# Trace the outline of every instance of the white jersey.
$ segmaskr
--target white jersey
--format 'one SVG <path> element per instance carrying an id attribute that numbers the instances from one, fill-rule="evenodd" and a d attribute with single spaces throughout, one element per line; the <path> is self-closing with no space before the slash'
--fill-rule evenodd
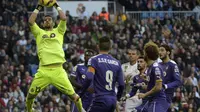
<path id="1" fill-rule="evenodd" d="M 137 68 L 138 64 L 137 63 L 133 65 L 130 65 L 130 62 L 122 64 L 122 68 L 125 79 L 127 76 L 131 76 L 131 80 L 136 74 L 137 76 L 139 74 L 139 70 Z"/>

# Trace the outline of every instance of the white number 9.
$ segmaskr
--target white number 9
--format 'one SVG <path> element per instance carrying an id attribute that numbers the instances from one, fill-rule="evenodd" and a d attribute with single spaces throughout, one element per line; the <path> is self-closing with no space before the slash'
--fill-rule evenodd
<path id="1" fill-rule="evenodd" d="M 113 72 L 109 70 L 107 71 L 106 72 L 106 80 L 108 84 L 108 85 L 105 86 L 106 89 L 110 91 L 112 90 L 112 86 L 113 78 Z"/>

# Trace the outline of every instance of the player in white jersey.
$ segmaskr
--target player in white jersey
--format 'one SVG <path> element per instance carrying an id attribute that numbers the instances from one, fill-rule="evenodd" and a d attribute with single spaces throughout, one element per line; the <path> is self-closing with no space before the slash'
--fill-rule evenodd
<path id="1" fill-rule="evenodd" d="M 136 49 L 128 49 L 129 62 L 127 63 L 122 64 L 122 68 L 124 76 L 126 86 L 125 84 L 125 94 L 128 94 L 130 92 L 131 88 L 130 83 L 131 85 L 132 81 L 133 77 L 139 74 L 139 70 L 137 69 L 138 63 L 137 65 L 137 60 L 140 54 L 140 52 Z M 127 107 L 126 112 L 130 112 L 133 110 L 129 110 L 127 109 L 133 106 L 134 106 L 134 100 L 132 98 L 128 98 L 126 101 L 125 107 L 126 109 Z"/>

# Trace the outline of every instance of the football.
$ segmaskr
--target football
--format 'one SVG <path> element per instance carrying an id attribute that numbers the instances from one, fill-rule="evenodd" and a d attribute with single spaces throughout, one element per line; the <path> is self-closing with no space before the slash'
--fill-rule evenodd
<path id="1" fill-rule="evenodd" d="M 53 3 L 56 3 L 56 0 L 39 0 L 40 4 L 42 4 L 42 5 L 47 7 L 51 7 L 55 4 Z"/>

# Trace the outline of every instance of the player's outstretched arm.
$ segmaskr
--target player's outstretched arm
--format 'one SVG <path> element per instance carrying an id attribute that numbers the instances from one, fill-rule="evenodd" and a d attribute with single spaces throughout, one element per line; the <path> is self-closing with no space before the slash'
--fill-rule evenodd
<path id="1" fill-rule="evenodd" d="M 33 26 L 32 25 L 36 22 L 35 21 L 39 12 L 43 7 L 39 2 L 36 8 L 33 12 L 29 18 L 29 25 Z"/>
<path id="2" fill-rule="evenodd" d="M 66 22 L 66 16 L 59 5 L 58 4 L 57 2 L 53 5 L 57 10 L 61 21 L 59 23 L 57 28 L 59 32 L 60 32 L 63 36 L 67 28 L 66 25 L 67 20 Z"/>
<path id="3" fill-rule="evenodd" d="M 53 5 L 57 10 L 60 18 L 60 20 L 65 21 L 66 21 L 66 16 L 57 2 Z"/>

